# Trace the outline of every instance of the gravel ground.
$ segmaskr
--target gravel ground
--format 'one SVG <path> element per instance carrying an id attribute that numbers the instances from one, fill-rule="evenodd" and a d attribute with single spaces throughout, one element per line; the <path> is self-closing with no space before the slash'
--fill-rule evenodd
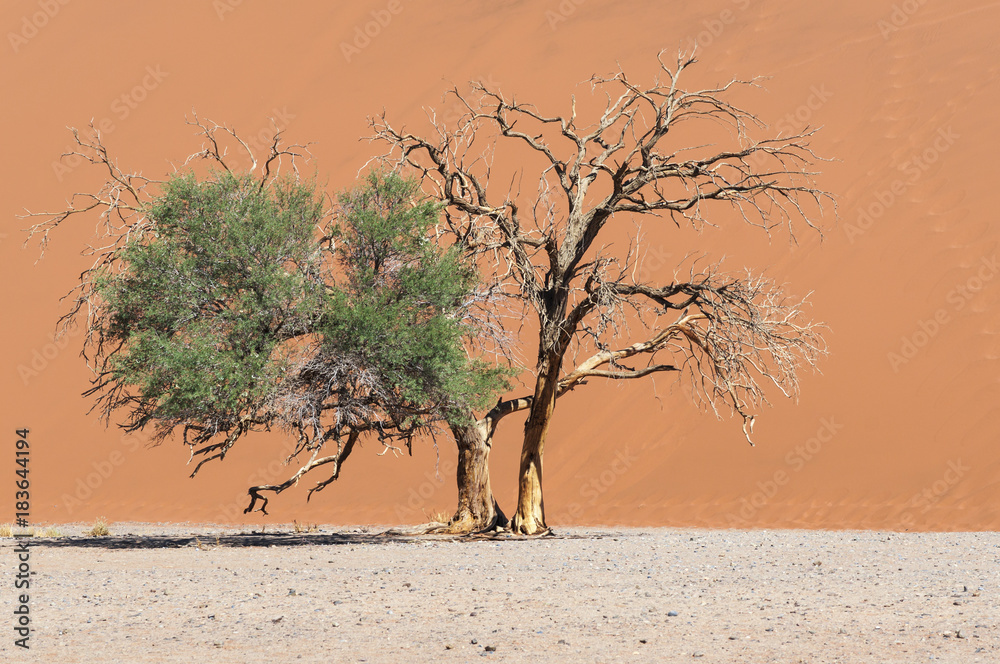
<path id="1" fill-rule="evenodd" d="M 377 528 L 322 528 L 299 534 L 290 528 L 262 533 L 216 527 L 114 523 L 110 537 L 85 537 L 81 526 L 60 527 L 63 538 L 31 538 L 30 651 L 14 646 L 17 554 L 14 539 L 0 539 L 0 603 L 8 624 L 0 649 L 2 662 L 469 662 L 474 657 L 506 662 L 918 662 L 1000 662 L 1000 533 L 914 533 L 636 529 L 560 529 L 552 538 L 463 540 L 380 535 Z"/>

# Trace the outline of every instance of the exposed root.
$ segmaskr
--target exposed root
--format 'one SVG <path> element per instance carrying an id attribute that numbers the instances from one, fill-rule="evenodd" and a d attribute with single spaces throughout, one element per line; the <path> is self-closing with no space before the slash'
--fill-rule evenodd
<path id="1" fill-rule="evenodd" d="M 448 522 L 434 521 L 416 526 L 394 529 L 388 532 L 393 534 L 418 535 L 427 535 L 477 536 L 504 533 L 509 532 L 509 520 L 495 501 L 494 501 L 492 518 L 484 524 L 469 512 L 463 509 Z"/>

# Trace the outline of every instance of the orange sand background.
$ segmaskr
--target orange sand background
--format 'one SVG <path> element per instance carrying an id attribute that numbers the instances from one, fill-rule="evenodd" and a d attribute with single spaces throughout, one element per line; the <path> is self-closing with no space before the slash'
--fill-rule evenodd
<path id="1" fill-rule="evenodd" d="M 157 177 L 200 145 L 183 118 L 191 110 L 254 135 L 277 113 L 291 141 L 313 141 L 319 171 L 334 190 L 348 186 L 375 148 L 362 141 L 368 115 L 387 109 L 392 119 L 417 125 L 449 85 L 482 77 L 552 113 L 566 110 L 569 94 L 589 95 L 579 81 L 622 65 L 633 78 L 650 79 L 656 52 L 699 44 L 700 64 L 688 72 L 687 86 L 705 87 L 735 76 L 770 75 L 765 91 L 741 94 L 740 100 L 772 125 L 791 130 L 822 125 L 814 148 L 837 161 L 822 165 L 821 185 L 839 196 L 841 222 L 828 218 L 825 239 L 803 232 L 794 251 L 783 233 L 769 242 L 760 232 L 729 224 L 697 236 L 647 219 L 647 271 L 664 279 L 692 246 L 734 269 L 762 267 L 801 295 L 812 290 L 813 314 L 828 323 L 831 352 L 819 374 L 805 376 L 800 404 L 778 401 L 757 418 L 757 448 L 746 445 L 737 421 L 700 415 L 666 379 L 624 386 L 592 385 L 560 401 L 544 464 L 549 525 L 582 524 L 925 529 L 993 529 L 1000 526 L 1000 418 L 997 356 L 1000 345 L 996 178 L 1000 3 L 971 0 L 931 2 L 601 2 L 296 2 L 65 3 L 12 0 L 0 7 L 2 108 L 2 339 L 0 481 L 4 521 L 13 517 L 15 427 L 31 428 L 32 521 L 131 520 L 248 522 L 415 522 L 454 504 L 454 453 L 450 438 L 440 441 L 440 475 L 435 475 L 436 450 L 426 441 L 409 458 L 376 457 L 371 445 L 351 457 L 343 478 L 306 504 L 304 485 L 271 501 L 271 517 L 241 515 L 247 483 L 283 478 L 281 437 L 261 437 L 241 443 L 227 460 L 188 480 L 187 450 L 177 441 L 151 449 L 99 424 L 80 394 L 89 384 L 78 335 L 56 346 L 50 337 L 64 295 L 87 260 L 77 255 L 94 228 L 87 221 L 59 231 L 41 263 L 35 245 L 23 250 L 19 210 L 57 208 L 71 192 L 93 186 L 96 174 L 84 166 L 56 171 L 58 155 L 70 144 L 66 126 L 107 119 L 106 141 L 124 165 Z M 494 486 L 503 507 L 512 509 L 522 420 L 507 419 L 498 433 L 492 464 Z M 389 21 L 359 52 L 343 52 L 374 13 Z M 893 366 L 889 353 L 901 353 L 906 339 L 914 343 L 910 358 Z"/>

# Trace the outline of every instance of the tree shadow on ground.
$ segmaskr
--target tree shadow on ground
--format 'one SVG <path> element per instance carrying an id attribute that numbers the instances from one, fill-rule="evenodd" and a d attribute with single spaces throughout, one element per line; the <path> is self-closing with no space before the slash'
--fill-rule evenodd
<path id="1" fill-rule="evenodd" d="M 529 541 L 541 539 L 602 539 L 610 534 L 557 534 L 550 532 L 542 538 L 513 535 L 507 532 L 464 535 L 430 534 L 416 534 L 395 530 L 382 532 L 292 532 L 204 533 L 185 535 L 145 535 L 133 534 L 98 536 L 69 536 L 50 538 L 40 537 L 20 538 L 28 541 L 31 547 L 103 549 L 163 549 L 192 547 L 202 549 L 254 547 L 331 546 L 344 545 L 373 545 L 391 543 L 408 543 L 415 544 L 439 541 L 496 541 Z"/>

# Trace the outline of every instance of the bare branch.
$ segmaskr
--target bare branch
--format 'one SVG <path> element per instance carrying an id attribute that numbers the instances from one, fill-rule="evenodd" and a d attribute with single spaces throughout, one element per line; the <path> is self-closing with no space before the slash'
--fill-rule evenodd
<path id="1" fill-rule="evenodd" d="M 282 483 L 273 485 L 260 485 L 249 488 L 250 502 L 244 513 L 255 511 L 255 507 L 258 501 L 262 501 L 259 511 L 266 515 L 267 497 L 261 495 L 262 490 L 272 492 L 276 495 L 293 486 L 297 485 L 303 475 L 314 469 L 331 463 L 335 464 L 335 470 L 329 478 L 320 482 L 308 492 L 307 500 L 311 497 L 312 493 L 323 488 L 339 477 L 343 463 L 350 454 L 359 436 L 358 432 L 352 431 L 348 436 L 347 441 L 342 443 L 338 438 L 338 453 L 329 456 L 318 458 L 319 448 L 315 450 L 307 463 L 300 467 L 296 473 Z"/>

